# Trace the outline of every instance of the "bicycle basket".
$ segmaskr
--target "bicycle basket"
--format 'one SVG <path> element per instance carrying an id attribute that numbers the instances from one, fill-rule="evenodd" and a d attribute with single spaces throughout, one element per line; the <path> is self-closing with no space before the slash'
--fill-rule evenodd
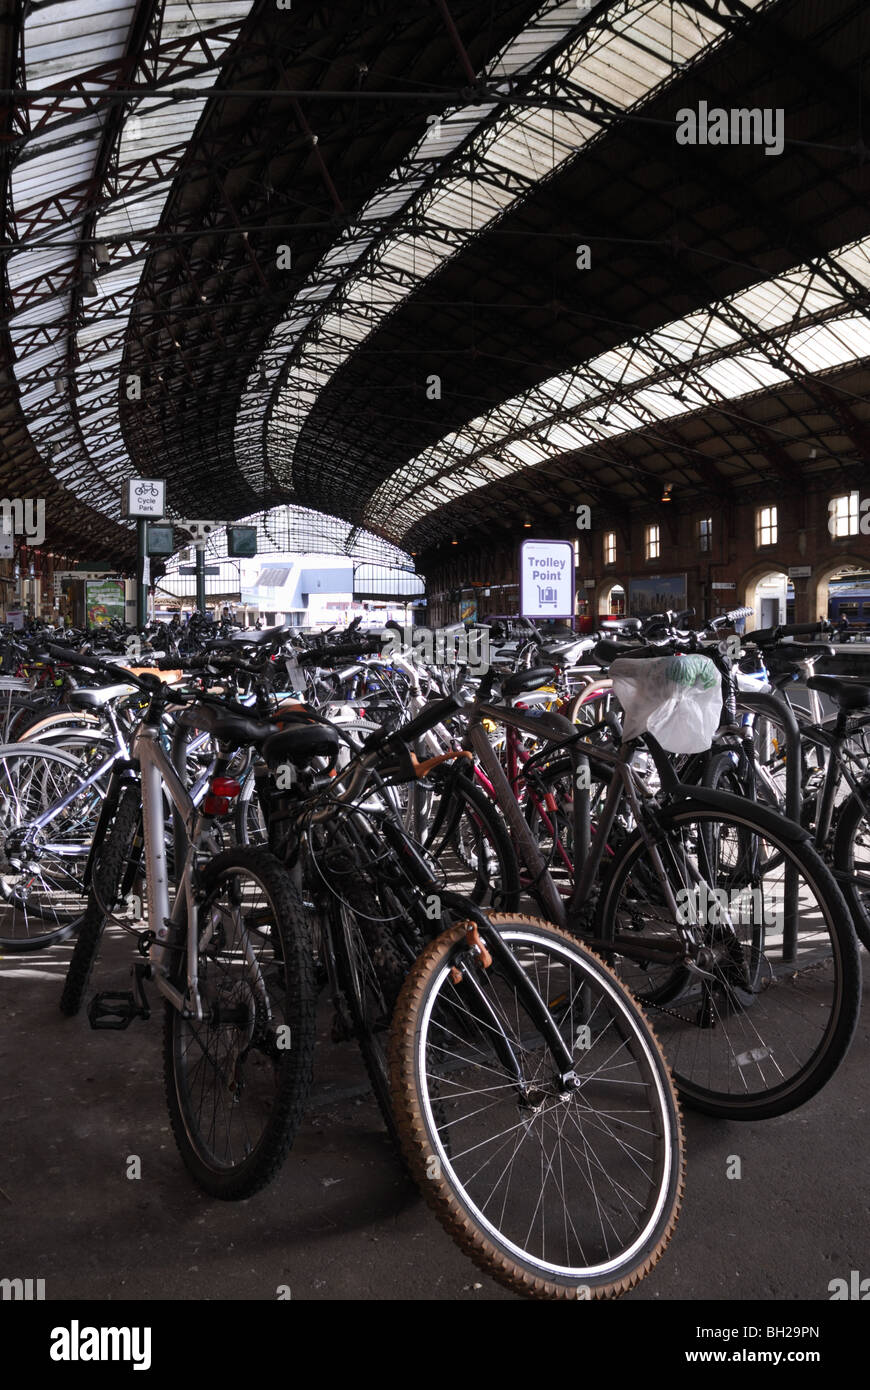
<path id="1" fill-rule="evenodd" d="M 698 654 L 679 654 L 640 661 L 624 658 L 613 661 L 608 671 L 613 681 L 613 692 L 625 712 L 624 735 L 629 740 L 647 732 L 654 736 L 666 751 L 678 754 L 697 753 L 709 748 L 721 718 L 723 696 L 720 673 L 708 657 Z"/>

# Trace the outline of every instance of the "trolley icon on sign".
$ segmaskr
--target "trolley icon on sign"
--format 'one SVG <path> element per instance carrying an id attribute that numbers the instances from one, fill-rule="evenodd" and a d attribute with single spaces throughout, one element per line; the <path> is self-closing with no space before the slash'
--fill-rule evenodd
<path id="1" fill-rule="evenodd" d="M 555 585 L 539 585 L 536 586 L 538 590 L 538 602 L 541 607 L 550 606 L 554 608 L 558 607 L 558 591 Z"/>

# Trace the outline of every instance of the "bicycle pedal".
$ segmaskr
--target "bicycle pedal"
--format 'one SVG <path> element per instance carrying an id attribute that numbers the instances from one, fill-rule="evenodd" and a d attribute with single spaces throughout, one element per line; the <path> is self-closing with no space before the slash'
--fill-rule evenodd
<path id="1" fill-rule="evenodd" d="M 148 1019 L 151 1015 L 148 1006 L 138 1003 L 132 991 L 122 992 L 103 991 L 93 997 L 88 1008 L 88 1017 L 91 1027 L 96 1030 L 124 1030 L 136 1018 Z"/>

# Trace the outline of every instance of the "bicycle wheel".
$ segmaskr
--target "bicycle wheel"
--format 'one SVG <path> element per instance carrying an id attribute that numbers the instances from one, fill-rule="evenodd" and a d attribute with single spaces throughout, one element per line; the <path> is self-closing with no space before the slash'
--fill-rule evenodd
<path id="1" fill-rule="evenodd" d="M 58 709 L 46 714 L 44 710 L 32 711 L 29 718 L 16 725 L 14 736 L 10 736 L 10 741 L 19 742 L 43 741 L 59 730 L 67 731 L 71 729 L 88 732 L 105 731 L 111 738 L 111 731 L 106 721 L 84 711 L 77 711 L 69 709 Z"/>
<path id="2" fill-rule="evenodd" d="M 271 1180 L 282 1165 L 300 1124 L 311 1082 L 315 1036 L 315 990 L 308 920 L 287 872 L 266 851 L 237 847 L 212 858 L 200 873 L 205 896 L 199 907 L 198 978 L 203 1018 L 185 1017 L 170 1003 L 166 1004 L 164 1035 L 164 1081 L 172 1130 L 183 1161 L 198 1184 L 211 1195 L 227 1201 L 249 1197 Z M 187 986 L 185 952 L 181 951 L 174 982 L 184 992 Z"/>
<path id="3" fill-rule="evenodd" d="M 527 822 L 546 861 L 548 870 L 563 896 L 569 896 L 573 886 L 575 867 L 574 822 L 575 772 L 571 758 L 555 756 L 551 762 L 525 770 L 523 775 L 525 813 Z M 612 767 L 593 758 L 588 759 L 590 836 L 593 840 L 612 777 Z M 602 876 L 607 872 L 615 854 L 615 849 L 626 837 L 625 817 L 629 808 L 623 803 L 620 816 L 611 828 L 600 871 Z"/>
<path id="4" fill-rule="evenodd" d="M 625 843 L 599 901 L 595 937 L 612 943 L 621 978 L 651 1013 L 682 1099 L 706 1113 L 733 1119 L 761 1119 L 784 1113 L 804 1103 L 824 1085 L 844 1057 L 858 1018 L 861 964 L 847 906 L 831 874 L 807 838 L 796 840 L 777 829 L 776 819 L 730 797 L 733 808 L 714 809 L 691 800 L 666 808 Z M 790 907 L 786 880 L 794 880 L 794 905 Z M 667 901 L 673 893 L 683 931 Z"/>
<path id="5" fill-rule="evenodd" d="M 870 951 L 870 826 L 864 807 L 870 804 L 870 779 L 864 779 L 860 785 L 860 797 L 853 793 L 842 806 L 836 820 L 833 850 L 833 862 L 845 898 L 850 909 L 855 930 L 866 949 Z"/>
<path id="6" fill-rule="evenodd" d="M 387 1045 L 393 1011 L 410 963 L 403 956 L 388 924 L 375 920 L 379 908 L 373 897 L 367 894 L 355 895 L 353 909 L 337 902 L 334 911 L 334 937 L 339 984 L 349 1011 L 352 1030 L 360 1049 L 373 1092 L 391 1140 L 400 1149 L 390 1093 Z"/>
<path id="7" fill-rule="evenodd" d="M 613 1297 L 633 1287 L 655 1265 L 674 1229 L 682 1197 L 685 1159 L 679 1111 L 663 1055 L 640 1009 L 607 966 L 569 935 L 532 917 L 493 915 L 490 921 L 521 966 L 532 998 L 494 960 L 488 969 L 470 964 L 464 923 L 442 934 L 422 954 L 404 985 L 395 1013 L 390 1045 L 394 1111 L 409 1166 L 443 1226 L 477 1263 L 505 1286 L 532 1297 L 566 1299 Z M 576 1086 L 562 1091 L 557 1068 L 530 1010 L 541 997 L 575 1059 Z M 520 1075 L 508 1069 L 508 1043 Z M 473 987 L 464 978 L 473 969 Z"/>
<path id="8" fill-rule="evenodd" d="M 563 712 L 571 722 L 588 731 L 587 737 L 618 746 L 619 740 L 615 737 L 611 727 L 605 726 L 609 717 L 615 719 L 621 716 L 621 709 L 613 694 L 610 687 L 589 692 L 582 690 L 572 697 Z"/>
<path id="9" fill-rule="evenodd" d="M 515 912 L 520 899 L 520 874 L 516 853 L 499 810 L 482 789 L 466 778 L 448 774 L 442 779 L 434 778 L 435 798 L 428 812 L 428 823 L 424 825 L 421 842 L 445 875 L 447 887 L 468 897 L 479 906 Z"/>
<path id="10" fill-rule="evenodd" d="M 128 787 L 123 794 L 112 826 L 102 845 L 92 873 L 92 885 L 87 906 L 78 934 L 61 996 L 60 1011 L 69 1017 L 78 1013 L 91 977 L 105 925 L 123 894 L 123 890 L 139 865 L 141 852 L 141 795 L 138 787 Z"/>
<path id="11" fill-rule="evenodd" d="M 38 745 L 0 745 L 0 950 L 15 954 L 47 947 L 70 936 L 85 913 L 81 895 L 81 882 L 105 788 L 92 787 L 75 795 L 62 812 L 56 809 L 67 794 L 76 792 L 83 778 L 78 758 Z M 49 817 L 39 829 L 34 822 L 45 814 Z"/>

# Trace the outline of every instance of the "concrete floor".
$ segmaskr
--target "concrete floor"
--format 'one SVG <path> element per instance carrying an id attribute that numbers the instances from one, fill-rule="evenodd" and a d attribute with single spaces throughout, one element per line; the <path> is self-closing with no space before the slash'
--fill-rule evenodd
<path id="1" fill-rule="evenodd" d="M 288 1286 L 294 1299 L 511 1299 L 460 1253 L 407 1181 L 389 1147 L 355 1047 L 329 1041 L 330 1011 L 322 1010 L 315 1085 L 308 1117 L 281 1175 L 272 1186 L 248 1202 L 226 1205 L 203 1196 L 186 1175 L 170 1133 L 162 1087 L 159 1015 L 119 1033 L 94 1034 L 84 1017 L 65 1021 L 56 1007 L 71 947 L 67 942 L 46 952 L 0 959 L 0 1278 L 43 1278 L 47 1299 L 148 1299 L 274 1300 L 280 1286 Z M 678 1231 L 656 1269 L 631 1295 L 630 1300 L 829 1300 L 828 1282 L 856 1271 L 870 1277 L 870 1196 L 867 1164 L 870 1061 L 870 1009 L 865 1008 L 850 1055 L 828 1087 L 801 1110 L 772 1121 L 738 1125 L 687 1113 L 688 1186 Z M 99 988 L 127 989 L 132 942 L 117 931 L 107 939 L 97 971 Z M 141 1179 L 127 1179 L 128 1155 L 141 1157 Z M 729 1158 L 741 1158 L 742 1178 L 726 1177 Z"/>

